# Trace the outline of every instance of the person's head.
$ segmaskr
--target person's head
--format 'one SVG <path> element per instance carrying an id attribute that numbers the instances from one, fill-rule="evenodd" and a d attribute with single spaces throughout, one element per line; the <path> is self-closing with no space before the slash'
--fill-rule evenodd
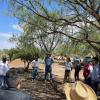
<path id="1" fill-rule="evenodd" d="M 13 88 L 20 89 L 22 86 L 22 81 L 19 77 L 17 73 L 16 69 L 10 69 L 7 73 L 6 75 L 7 79 L 7 84 L 9 88 Z"/>
<path id="2" fill-rule="evenodd" d="M 51 53 L 47 53 L 46 55 L 47 57 L 51 57 Z"/>
<path id="3" fill-rule="evenodd" d="M 71 62 L 70 56 L 69 58 L 68 56 L 66 60 L 69 62 Z"/>
<path id="4" fill-rule="evenodd" d="M 98 64 L 99 61 L 97 57 L 93 57 L 92 60 L 92 64 L 95 64 L 93 65 Z"/>
<path id="5" fill-rule="evenodd" d="M 81 62 L 78 60 L 76 60 L 76 64 L 79 64 Z"/>
<path id="6" fill-rule="evenodd" d="M 12 78 L 13 76 L 17 76 L 17 70 L 16 72 L 15 68 L 11 68 L 7 73 L 7 75 L 6 73 L 7 78 Z"/>
<path id="7" fill-rule="evenodd" d="M 3 57 L 2 60 L 3 63 L 6 63 L 7 59 L 6 57 Z"/>
<path id="8" fill-rule="evenodd" d="M 38 61 L 38 58 L 36 56 L 35 61 Z"/>

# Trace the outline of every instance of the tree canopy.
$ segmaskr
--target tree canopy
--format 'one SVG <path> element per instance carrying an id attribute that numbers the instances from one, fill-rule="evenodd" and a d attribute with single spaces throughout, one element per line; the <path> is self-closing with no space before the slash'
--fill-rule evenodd
<path id="1" fill-rule="evenodd" d="M 29 24 L 27 25 L 32 27 L 27 29 L 30 31 L 34 29 L 35 31 L 35 32 L 37 35 L 36 30 L 37 31 L 41 30 L 42 32 L 45 36 L 49 34 L 56 34 L 56 36 L 60 34 L 68 37 L 76 42 L 86 43 L 92 47 L 95 51 L 98 56 L 100 56 L 100 45 L 99 47 L 100 41 L 100 4 L 99 0 L 54 0 L 56 1 L 52 0 L 10 0 L 10 10 L 13 14 L 13 15 L 19 19 L 19 21 L 22 25 L 26 23 Z M 80 36 L 76 36 L 79 34 L 80 34 Z M 31 32 L 28 33 L 31 34 Z M 54 28 L 53 26 L 54 24 Z M 32 33 L 33 35 L 33 32 Z"/>

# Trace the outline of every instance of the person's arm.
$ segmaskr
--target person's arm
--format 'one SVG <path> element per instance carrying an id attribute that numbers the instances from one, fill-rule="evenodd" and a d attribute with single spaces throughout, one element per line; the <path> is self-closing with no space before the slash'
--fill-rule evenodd
<path id="1" fill-rule="evenodd" d="M 54 63 L 53 57 L 52 59 L 51 57 L 52 63 Z"/>
<path id="2" fill-rule="evenodd" d="M 23 84 L 23 79 L 21 79 L 20 77 L 16 80 L 17 86 L 16 87 L 17 89 L 21 89 Z"/>

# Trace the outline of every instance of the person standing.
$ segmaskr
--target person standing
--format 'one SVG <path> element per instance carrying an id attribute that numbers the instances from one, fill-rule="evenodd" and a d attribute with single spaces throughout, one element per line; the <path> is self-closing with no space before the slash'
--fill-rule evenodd
<path id="1" fill-rule="evenodd" d="M 0 88 L 4 87 L 6 80 L 6 73 L 8 72 L 9 68 L 7 62 L 6 64 L 7 59 L 8 58 L 4 57 L 3 56 L 2 61 L 0 65 Z"/>
<path id="2" fill-rule="evenodd" d="M 75 81 L 79 80 L 79 73 L 81 69 L 81 66 L 80 61 L 76 60 L 78 61 L 75 61 L 75 76 L 74 74 L 75 78 Z"/>
<path id="3" fill-rule="evenodd" d="M 65 67 L 65 69 L 64 82 L 69 81 L 70 74 L 72 67 L 72 65 L 70 57 L 66 57 L 68 58 L 64 61 L 66 69 Z"/>
<path id="4" fill-rule="evenodd" d="M 36 79 L 36 78 L 38 74 L 39 67 L 39 63 L 38 58 L 34 58 L 36 59 L 32 61 L 32 69 L 33 67 L 32 76 L 32 80 Z"/>
<path id="5" fill-rule="evenodd" d="M 83 71 L 84 81 L 87 85 L 91 86 L 91 74 L 93 69 L 93 65 L 89 62 L 91 61 L 87 61 L 83 66 L 84 66 Z"/>
<path id="6" fill-rule="evenodd" d="M 91 76 L 91 81 L 92 87 L 96 94 L 97 94 L 97 91 L 100 80 L 100 66 L 99 61 L 97 57 L 93 57 L 92 62 L 93 66 L 93 70 Z"/>
<path id="7" fill-rule="evenodd" d="M 47 54 L 47 56 L 45 58 L 45 80 L 47 80 L 48 73 L 50 73 L 50 79 L 52 82 L 52 65 L 54 62 L 52 58 L 51 59 L 51 54 Z"/>

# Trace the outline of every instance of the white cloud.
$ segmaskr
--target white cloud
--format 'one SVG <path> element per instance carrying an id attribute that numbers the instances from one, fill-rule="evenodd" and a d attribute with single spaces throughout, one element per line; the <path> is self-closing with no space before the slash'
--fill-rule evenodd
<path id="1" fill-rule="evenodd" d="M 23 32 L 23 30 L 18 24 L 14 24 L 13 26 L 12 24 L 12 28 L 18 31 Z"/>
<path id="2" fill-rule="evenodd" d="M 0 49 L 8 49 L 16 47 L 16 44 L 14 43 L 12 43 L 6 40 L 2 40 L 4 41 L 0 41 Z"/>
<path id="3" fill-rule="evenodd" d="M 9 41 L 9 38 L 13 36 L 12 35 L 11 33 L 4 33 L 0 32 L 0 49 L 8 49 L 12 48 L 16 46 L 16 44 Z"/>
<path id="4" fill-rule="evenodd" d="M 12 33 L 6 33 L 0 32 L 0 39 L 3 38 L 10 39 L 8 38 L 12 37 Z"/>

